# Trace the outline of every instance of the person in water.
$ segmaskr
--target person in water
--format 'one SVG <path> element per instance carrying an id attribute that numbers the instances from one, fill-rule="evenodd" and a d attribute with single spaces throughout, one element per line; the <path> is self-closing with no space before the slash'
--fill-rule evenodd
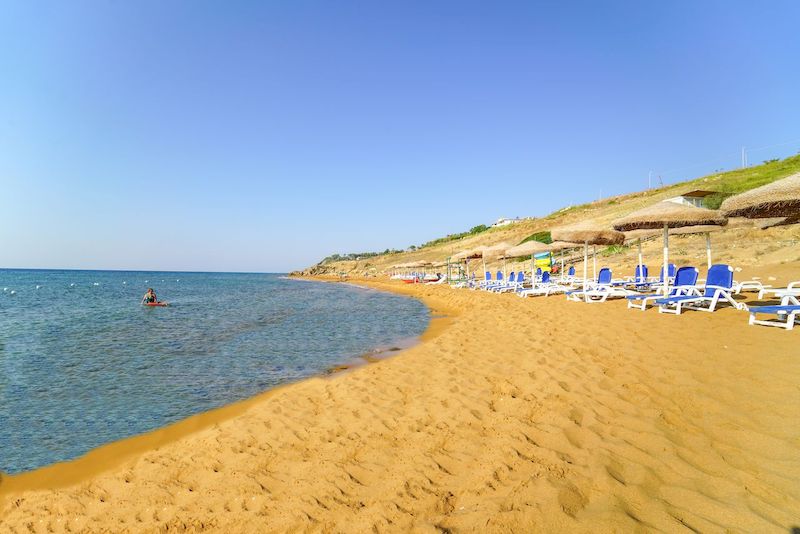
<path id="1" fill-rule="evenodd" d="M 143 305 L 144 304 L 151 303 L 155 303 L 157 302 L 157 298 L 155 293 L 153 289 L 149 287 L 142 300 Z"/>

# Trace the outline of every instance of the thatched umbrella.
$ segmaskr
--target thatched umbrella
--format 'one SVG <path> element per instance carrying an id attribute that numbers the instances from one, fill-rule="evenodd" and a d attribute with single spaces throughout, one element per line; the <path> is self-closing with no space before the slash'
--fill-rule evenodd
<path id="1" fill-rule="evenodd" d="M 483 261 L 484 273 L 486 270 L 486 258 L 498 258 L 502 257 L 503 261 L 503 268 L 504 278 L 506 275 L 506 267 L 504 254 L 506 250 L 512 246 L 509 242 L 502 242 L 497 244 L 484 248 L 482 258 L 483 256 Z"/>
<path id="2" fill-rule="evenodd" d="M 584 244 L 584 291 L 586 288 L 588 273 L 588 245 L 610 245 L 623 244 L 625 235 L 620 232 L 608 229 L 594 222 L 583 222 L 577 224 L 552 230 L 551 235 L 554 240 L 578 244 Z M 596 279 L 596 255 L 595 253 L 594 276 Z"/>
<path id="3" fill-rule="evenodd" d="M 724 226 L 728 221 L 721 212 L 668 201 L 663 201 L 656 204 L 636 211 L 614 222 L 613 227 L 618 230 L 625 231 L 644 229 L 655 229 L 662 228 L 664 244 L 663 253 L 664 295 L 668 294 L 668 263 L 669 229 L 702 225 Z M 710 240 L 706 232 L 708 249 L 710 252 Z"/>
<path id="4" fill-rule="evenodd" d="M 640 230 L 636 230 L 628 231 L 624 232 L 626 245 L 638 241 L 652 237 L 662 234 L 660 230 L 642 229 Z"/>
<path id="5" fill-rule="evenodd" d="M 488 248 L 487 246 L 479 246 L 479 247 L 472 249 L 465 250 L 456 254 L 452 256 L 452 260 L 453 259 L 466 262 L 466 275 L 469 279 L 469 260 L 473 259 L 482 258 L 484 250 Z"/>
<path id="6" fill-rule="evenodd" d="M 554 241 L 547 246 L 551 252 L 561 252 L 560 256 L 561 264 L 561 278 L 563 281 L 564 275 L 564 250 L 574 248 L 576 248 L 576 244 L 562 241 Z"/>
<path id="7" fill-rule="evenodd" d="M 800 172 L 788 177 L 728 198 L 721 204 L 721 209 L 728 217 L 741 216 L 751 218 L 800 217 Z"/>
<path id="8" fill-rule="evenodd" d="M 550 251 L 549 245 L 538 241 L 528 241 L 505 250 L 504 257 L 509 258 L 515 258 L 524 257 L 538 253 Z"/>
<path id="9" fill-rule="evenodd" d="M 639 272 L 641 273 L 643 269 L 642 240 L 659 235 L 660 231 L 649 229 L 641 229 L 637 230 L 633 230 L 625 232 L 625 245 L 636 241 L 638 248 L 638 258 Z"/>
<path id="10" fill-rule="evenodd" d="M 505 250 L 503 257 L 504 262 L 506 258 L 514 258 L 530 256 L 531 258 L 531 277 L 533 281 L 535 274 L 535 261 L 534 256 L 538 253 L 551 251 L 550 245 L 537 241 L 531 240 Z"/>
<path id="11" fill-rule="evenodd" d="M 705 235 L 706 243 L 707 267 L 710 268 L 712 264 L 710 233 L 716 231 L 722 230 L 723 226 L 713 225 L 696 225 L 692 226 L 684 227 L 670 230 L 669 233 L 673 235 L 680 235 L 703 234 Z"/>
<path id="12" fill-rule="evenodd" d="M 796 224 L 800 221 L 800 216 L 796 217 L 787 217 L 765 218 L 759 219 L 756 225 L 759 229 L 766 229 L 774 227 L 787 225 Z"/>

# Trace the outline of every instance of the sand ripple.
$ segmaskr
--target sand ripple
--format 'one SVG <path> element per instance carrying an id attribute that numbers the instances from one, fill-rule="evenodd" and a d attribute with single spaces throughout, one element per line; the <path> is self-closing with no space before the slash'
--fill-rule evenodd
<path id="1" fill-rule="evenodd" d="M 800 523 L 800 356 L 795 333 L 747 326 L 745 316 L 732 310 L 675 317 L 629 311 L 619 301 L 597 306 L 569 303 L 560 298 L 524 299 L 443 288 L 390 286 L 423 297 L 430 306 L 455 316 L 450 325 L 400 356 L 327 379 L 312 379 L 280 390 L 241 415 L 134 458 L 84 482 L 63 489 L 7 494 L 2 504 L 2 529 L 11 532 L 141 531 L 164 530 L 169 532 L 298 531 L 326 532 L 449 531 L 505 532 L 555 531 L 784 532 Z"/>

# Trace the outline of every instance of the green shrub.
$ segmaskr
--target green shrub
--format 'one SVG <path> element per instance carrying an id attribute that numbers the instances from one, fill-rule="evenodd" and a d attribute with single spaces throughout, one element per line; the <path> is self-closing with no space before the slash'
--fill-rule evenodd
<path id="1" fill-rule="evenodd" d="M 469 230 L 469 234 L 471 235 L 475 235 L 483 232 L 489 229 L 488 228 L 487 226 L 483 224 L 474 227 Z"/>
<path id="2" fill-rule="evenodd" d="M 625 245 L 610 245 L 599 253 L 603 256 L 609 256 L 624 253 L 629 247 Z"/>
<path id="3" fill-rule="evenodd" d="M 728 193 L 719 192 L 705 197 L 703 203 L 704 207 L 711 209 L 719 209 L 722 203 L 726 198 L 731 195 Z"/>
<path id="4" fill-rule="evenodd" d="M 521 241 L 520 244 L 530 241 L 536 241 L 548 244 L 552 243 L 552 239 L 550 231 L 541 231 L 530 235 Z"/>

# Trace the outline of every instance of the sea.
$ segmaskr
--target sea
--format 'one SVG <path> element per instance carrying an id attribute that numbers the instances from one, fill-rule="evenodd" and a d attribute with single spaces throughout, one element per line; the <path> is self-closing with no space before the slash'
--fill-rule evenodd
<path id="1" fill-rule="evenodd" d="M 102 444 L 139 434 L 287 383 L 323 373 L 336 366 L 357 360 L 360 356 L 407 346 L 424 331 L 430 319 L 429 311 L 417 300 L 347 284 L 297 280 L 274 274 L 44 270 L 0 270 L 0 472 L 19 473 L 78 457 Z M 142 307 L 141 298 L 149 286 L 168 307 Z"/>

